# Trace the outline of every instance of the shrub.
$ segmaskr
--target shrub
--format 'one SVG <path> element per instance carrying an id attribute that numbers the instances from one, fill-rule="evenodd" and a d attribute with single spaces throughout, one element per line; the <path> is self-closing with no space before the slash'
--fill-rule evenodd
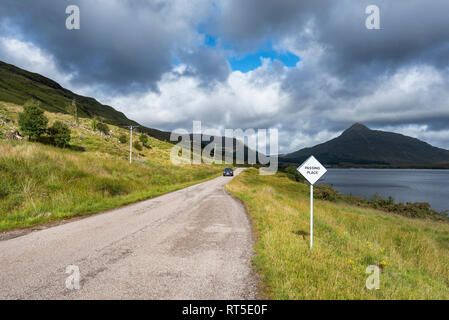
<path id="1" fill-rule="evenodd" d="M 375 202 L 376 201 L 383 200 L 382 196 L 377 192 L 375 192 L 371 197 L 371 199 L 370 200 Z"/>
<path id="2" fill-rule="evenodd" d="M 290 166 L 286 168 L 283 170 L 287 173 L 287 177 L 292 180 L 295 181 L 303 183 L 307 182 L 306 181 L 306 179 L 298 172 L 296 167 L 294 166 Z"/>
<path id="3" fill-rule="evenodd" d="M 44 133 L 45 133 L 48 120 L 44 115 L 44 110 L 40 109 L 38 103 L 31 101 L 24 104 L 24 111 L 19 114 L 19 124 L 21 132 L 25 135 L 29 137 L 30 140 L 36 140 Z"/>
<path id="4" fill-rule="evenodd" d="M 96 131 L 97 130 L 97 126 L 98 122 L 96 118 L 93 118 L 91 122 L 91 126 L 92 130 Z"/>
<path id="5" fill-rule="evenodd" d="M 128 142 L 128 138 L 127 135 L 123 134 L 119 137 L 119 142 L 123 144 L 127 143 Z"/>
<path id="6" fill-rule="evenodd" d="M 48 133 L 52 141 L 56 146 L 64 148 L 65 147 L 69 144 L 71 138 L 70 134 L 71 132 L 68 126 L 60 121 L 56 121 L 48 130 Z"/>
<path id="7" fill-rule="evenodd" d="M 335 201 L 339 198 L 339 194 L 337 190 L 330 186 L 326 185 L 320 185 L 315 188 L 315 194 L 314 196 L 318 199 L 320 199 L 330 201 Z"/>
<path id="8" fill-rule="evenodd" d="M 147 135 L 145 134 L 141 134 L 139 138 L 140 142 L 144 145 L 142 146 L 148 147 L 148 144 L 149 140 Z"/>
<path id="9" fill-rule="evenodd" d="M 101 132 L 106 135 L 109 135 L 110 131 L 108 126 L 106 124 L 102 123 L 98 123 L 96 126 L 97 130 Z"/>
<path id="10" fill-rule="evenodd" d="M 139 151 L 143 151 L 141 150 L 143 149 L 141 144 L 137 141 L 136 140 L 133 144 L 134 148 Z"/>

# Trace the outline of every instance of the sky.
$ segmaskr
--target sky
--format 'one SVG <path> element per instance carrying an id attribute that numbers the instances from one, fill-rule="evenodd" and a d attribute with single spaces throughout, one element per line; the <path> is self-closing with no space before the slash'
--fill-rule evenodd
<path id="1" fill-rule="evenodd" d="M 279 152 L 286 153 L 314 145 L 335 137 L 355 122 L 360 122 L 373 129 L 392 131 L 412 136 L 439 147 L 449 149 L 449 3 L 445 0 L 338 0 L 244 0 L 132 0 L 1 0 L 0 5 L 0 60 L 46 76 L 77 93 L 90 96 L 123 112 L 130 118 L 146 126 L 170 131 L 181 127 L 191 132 L 193 119 L 202 121 L 202 127 L 222 135 L 224 128 L 279 129 Z M 80 30 L 68 30 L 65 25 L 67 5 L 79 5 L 81 21 Z M 380 30 L 366 29 L 366 6 L 375 4 L 380 8 Z"/>

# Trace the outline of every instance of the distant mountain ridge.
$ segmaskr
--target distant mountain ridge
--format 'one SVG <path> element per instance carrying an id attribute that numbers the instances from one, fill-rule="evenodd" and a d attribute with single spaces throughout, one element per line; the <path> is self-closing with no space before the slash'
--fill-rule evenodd
<path id="1" fill-rule="evenodd" d="M 397 167 L 401 168 L 405 167 L 414 168 L 449 168 L 449 150 L 438 148 L 431 145 L 418 139 L 406 136 L 401 134 L 376 130 L 372 130 L 360 123 L 356 123 L 345 131 L 338 137 L 326 142 L 310 148 L 305 148 L 298 151 L 280 156 L 280 162 L 294 164 L 301 164 L 309 155 L 314 155 L 319 161 L 328 166 L 343 167 Z"/>

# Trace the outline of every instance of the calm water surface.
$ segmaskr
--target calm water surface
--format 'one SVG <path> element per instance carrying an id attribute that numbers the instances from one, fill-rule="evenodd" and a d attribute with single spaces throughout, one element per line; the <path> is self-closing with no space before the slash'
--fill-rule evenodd
<path id="1" fill-rule="evenodd" d="M 428 202 L 437 211 L 449 210 L 449 170 L 428 170 L 406 169 L 328 169 L 328 171 L 318 183 L 333 185 L 340 193 L 357 195 L 370 199 L 376 192 L 386 199 L 390 196 L 394 198 L 396 202 Z"/>

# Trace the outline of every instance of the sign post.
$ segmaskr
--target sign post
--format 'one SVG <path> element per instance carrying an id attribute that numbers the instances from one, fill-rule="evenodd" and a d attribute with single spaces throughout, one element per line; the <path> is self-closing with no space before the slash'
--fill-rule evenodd
<path id="1" fill-rule="evenodd" d="M 314 247 L 313 246 L 313 184 L 311 184 L 310 187 L 310 248 Z"/>
<path id="2" fill-rule="evenodd" d="M 302 174 L 310 184 L 310 247 L 312 250 L 313 244 L 313 186 L 327 171 L 325 167 L 313 156 L 310 156 L 306 161 L 297 168 L 297 171 Z"/>

